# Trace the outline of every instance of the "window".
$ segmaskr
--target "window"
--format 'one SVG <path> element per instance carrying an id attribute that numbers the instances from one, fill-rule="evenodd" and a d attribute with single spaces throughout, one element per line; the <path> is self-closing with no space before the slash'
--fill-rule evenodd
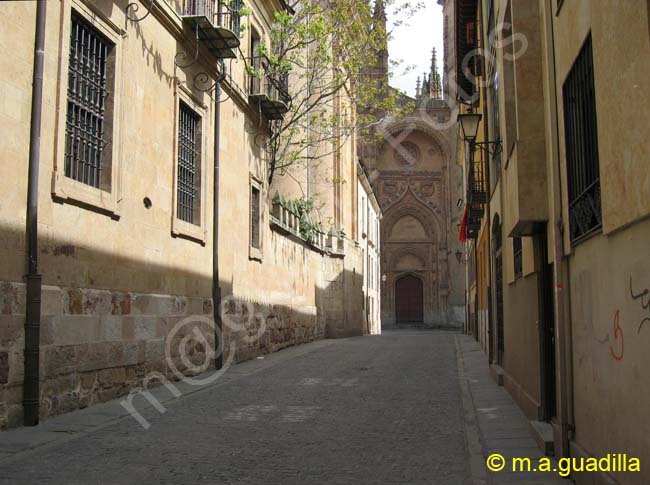
<path id="1" fill-rule="evenodd" d="M 94 211 L 116 220 L 120 219 L 123 199 L 121 168 L 122 149 L 121 136 L 121 95 L 122 83 L 118 81 L 123 71 L 124 30 L 104 18 L 93 3 L 79 0 L 65 0 L 61 2 L 61 41 L 56 55 L 59 64 L 57 68 L 55 105 L 51 106 L 55 123 L 53 130 L 55 147 L 52 159 L 51 197 L 59 203 L 72 203 L 80 210 Z"/>
<path id="2" fill-rule="evenodd" d="M 259 261 L 262 261 L 262 247 L 263 241 L 262 237 L 263 219 L 264 212 L 263 187 L 261 180 L 252 174 L 250 174 L 250 186 L 249 195 L 250 199 L 249 218 L 249 258 Z"/>
<path id="3" fill-rule="evenodd" d="M 368 199 L 364 209 L 365 211 L 365 217 L 364 215 L 365 220 L 364 231 L 367 237 L 368 244 L 372 242 L 372 231 L 369 209 L 369 199 Z"/>
<path id="4" fill-rule="evenodd" d="M 261 70 L 261 58 L 259 55 L 259 50 L 261 42 L 261 36 L 255 28 L 251 28 L 250 50 L 251 66 L 257 72 Z M 262 92 L 261 80 L 259 76 L 247 74 L 249 78 L 248 83 L 249 81 L 250 94 L 257 94 Z"/>
<path id="5" fill-rule="evenodd" d="M 252 185 L 251 190 L 251 197 L 250 206 L 251 221 L 250 225 L 251 233 L 250 245 L 254 248 L 259 249 L 260 247 L 260 189 Z"/>
<path id="6" fill-rule="evenodd" d="M 504 109 L 505 118 L 504 121 L 505 134 L 504 147 L 505 156 L 508 158 L 516 142 L 517 134 L 517 113 L 516 104 L 515 77 L 514 48 L 515 44 L 512 38 L 513 34 L 512 25 L 511 2 L 508 2 L 506 7 L 504 23 L 500 33 L 501 37 L 503 56 L 503 77 Z"/>
<path id="7" fill-rule="evenodd" d="M 563 99 L 569 206 L 570 238 L 572 243 L 576 243 L 593 234 L 602 227 L 601 198 L 599 176 L 599 160 L 592 49 L 591 34 L 583 46 L 563 86 Z"/>
<path id="8" fill-rule="evenodd" d="M 490 139 L 497 140 L 497 141 L 501 139 L 500 131 L 499 100 L 499 78 L 498 73 L 495 69 L 489 87 L 490 113 L 489 125 Z M 491 188 L 493 189 L 499 179 L 501 172 L 501 151 L 497 151 L 496 153 L 492 154 L 491 159 L 492 165 L 490 170 L 492 182 Z"/>
<path id="9" fill-rule="evenodd" d="M 514 270 L 514 275 L 516 279 L 520 278 L 523 274 L 523 262 L 522 239 L 519 237 L 513 237 L 513 248 Z"/>
<path id="10" fill-rule="evenodd" d="M 365 220 L 366 212 L 366 201 L 365 197 L 362 197 L 361 206 L 361 219 L 362 237 L 367 236 L 366 219 Z"/>
<path id="11" fill-rule="evenodd" d="M 497 141 L 501 140 L 500 105 L 499 95 L 500 81 L 498 70 L 495 62 L 490 62 L 486 64 L 486 69 L 491 69 L 487 91 L 489 114 L 488 120 L 489 139 Z M 490 0 L 488 7 L 488 49 L 490 53 L 490 59 L 497 59 L 497 50 L 501 44 L 497 37 L 497 14 L 494 0 Z M 490 191 L 494 188 L 499 179 L 501 171 L 501 151 L 491 155 L 490 180 Z"/>
<path id="12" fill-rule="evenodd" d="M 179 108 L 178 143 L 177 190 L 177 218 L 191 224 L 200 225 L 201 166 L 201 117 L 181 101 Z"/>
<path id="13" fill-rule="evenodd" d="M 67 88 L 67 109 L 65 129 L 64 175 L 67 177 L 87 185 L 111 192 L 111 151 L 109 147 L 112 128 L 112 98 L 108 96 L 113 84 L 114 76 L 113 56 L 114 44 L 74 11 L 71 16 L 71 28 Z"/>

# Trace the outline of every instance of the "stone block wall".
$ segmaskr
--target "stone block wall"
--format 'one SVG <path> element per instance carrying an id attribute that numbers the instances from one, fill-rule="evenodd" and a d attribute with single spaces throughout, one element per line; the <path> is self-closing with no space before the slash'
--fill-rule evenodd
<path id="1" fill-rule="evenodd" d="M 206 357 L 206 347 L 214 344 L 214 334 L 209 327 L 198 325 L 189 316 L 212 317 L 212 300 L 207 298 L 148 294 L 91 289 L 44 286 L 42 297 L 41 348 L 40 359 L 41 396 L 41 418 L 63 413 L 121 396 L 141 385 L 146 375 L 154 371 L 162 373 L 171 380 L 175 378 L 170 365 L 187 370 L 180 356 L 181 351 L 193 362 L 203 362 Z M 25 288 L 24 283 L 2 282 L 0 288 L 0 430 L 22 424 L 22 406 Z M 183 348 L 182 338 L 198 326 L 205 337 L 205 346 L 193 340 Z M 182 325 L 187 319 L 191 325 Z"/>
<path id="2" fill-rule="evenodd" d="M 188 373 L 187 362 L 203 362 L 214 346 L 214 329 L 208 328 L 212 313 L 212 187 L 215 105 L 208 94 L 192 87 L 192 81 L 204 66 L 215 62 L 202 51 L 199 64 L 179 69 L 174 63 L 184 31 L 182 19 L 176 13 L 177 2 L 156 1 L 153 14 L 137 25 L 125 20 L 124 6 L 113 0 L 63 0 L 47 3 L 46 42 L 39 193 L 39 269 L 43 277 L 41 344 L 41 418 L 81 408 L 125 394 L 156 370 L 172 380 L 175 368 Z M 258 143 L 258 110 L 251 106 L 234 79 L 245 79 L 234 75 L 223 86 L 228 98 L 221 104 L 220 149 L 219 263 L 222 294 L 235 302 L 223 309 L 225 316 L 242 319 L 244 324 L 225 328 L 226 350 L 238 361 L 326 336 L 329 328 L 344 328 L 338 335 L 357 335 L 362 332 L 361 287 L 360 250 L 346 240 L 345 255 L 326 253 L 271 230 L 264 154 Z M 0 46 L 8 53 L 0 62 L 0 88 L 13 94 L 11 103 L 0 103 L 0 120 L 7 129 L 0 141 L 0 156 L 5 176 L 0 179 L 3 202 L 0 209 L 0 429 L 21 425 L 25 304 L 25 220 L 34 33 L 35 2 L 0 2 L 0 17 L 26 20 L 0 33 Z M 120 92 L 114 92 L 114 152 L 111 165 L 115 170 L 111 192 L 87 187 L 75 194 L 49 190 L 60 181 L 75 186 L 64 175 L 65 92 L 71 12 L 85 18 L 115 42 Z M 175 112 L 181 100 L 202 116 L 201 225 L 179 233 L 174 187 L 177 126 Z M 354 192 L 328 186 L 327 207 L 337 210 L 338 228 L 352 228 Z M 260 181 L 263 202 L 260 208 L 261 248 L 250 249 L 250 184 L 253 179 Z M 354 181 L 356 161 L 349 150 L 339 160 L 342 175 Z M 272 4 L 254 1 L 250 5 L 260 19 L 273 18 Z M 204 325 L 204 342 L 183 338 L 198 325 Z"/>
<path id="3" fill-rule="evenodd" d="M 41 419 L 119 397 L 144 384 L 152 372 L 160 373 L 170 380 L 179 379 L 173 369 L 192 374 L 182 357 L 188 358 L 197 366 L 205 362 L 212 366 L 214 343 L 213 310 L 211 298 L 153 294 L 85 288 L 44 285 L 42 293 L 42 314 L 40 343 Z M 285 268 L 285 275 L 276 275 L 278 280 L 286 279 L 288 291 L 283 292 L 279 283 L 273 288 L 246 286 L 240 290 L 258 296 L 225 295 L 221 307 L 224 341 L 224 361 L 240 362 L 287 347 L 329 337 L 343 337 L 363 334 L 361 287 L 362 280 L 360 252 L 353 241 L 345 241 L 345 254 L 327 254 L 279 235 L 268 247 Z M 25 306 L 25 285 L 20 282 L 0 282 L 0 430 L 22 425 L 22 401 Z M 184 338 L 198 326 L 205 342 Z M 298 290 L 296 282 L 302 282 L 305 290 Z M 288 259 L 287 250 L 295 256 Z M 265 271 L 274 271 L 270 265 Z"/>

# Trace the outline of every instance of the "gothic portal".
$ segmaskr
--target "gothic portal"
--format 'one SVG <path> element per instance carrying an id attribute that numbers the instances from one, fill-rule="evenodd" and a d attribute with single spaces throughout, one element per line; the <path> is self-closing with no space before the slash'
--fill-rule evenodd
<path id="1" fill-rule="evenodd" d="M 418 81 L 415 99 L 403 95 L 403 101 L 413 103 L 415 107 L 407 116 L 398 119 L 383 116 L 375 129 L 381 141 L 365 144 L 361 153 L 361 157 L 369 172 L 383 215 L 381 226 L 382 301 L 382 327 L 460 325 L 464 317 L 464 265 L 455 254 L 459 249 L 458 228 L 462 209 L 455 204 L 462 196 L 462 169 L 453 162 L 456 124 L 451 119 L 451 109 L 442 97 L 441 80 L 436 67 L 436 55 L 434 50 L 429 74 Z"/>

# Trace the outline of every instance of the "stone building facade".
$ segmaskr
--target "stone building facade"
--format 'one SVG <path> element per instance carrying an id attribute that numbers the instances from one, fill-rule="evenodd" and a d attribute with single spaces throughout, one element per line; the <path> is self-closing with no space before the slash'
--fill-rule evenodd
<path id="1" fill-rule="evenodd" d="M 644 369 L 648 369 L 648 276 L 647 240 L 650 233 L 649 156 L 644 146 L 650 125 L 648 97 L 635 95 L 650 74 L 647 59 L 650 54 L 649 7 L 646 1 L 576 0 L 458 0 L 445 2 L 455 6 L 457 85 L 464 112 L 481 114 L 475 154 L 461 138 L 459 160 L 465 167 L 467 220 L 468 318 L 466 330 L 476 336 L 489 356 L 494 377 L 511 393 L 529 418 L 544 451 L 560 456 L 601 458 L 614 451 L 650 461 L 649 421 L 643 417 L 650 404 Z M 643 467 L 640 473 L 618 473 L 614 470 L 571 474 L 576 483 L 647 483 L 650 475 Z M 470 54 L 478 47 L 483 59 Z"/>
<path id="2" fill-rule="evenodd" d="M 429 125 L 431 115 L 448 119 L 449 111 L 445 106 L 387 123 L 384 128 L 389 138 L 379 146 L 376 160 L 368 163 L 374 171 L 376 192 L 383 214 L 381 237 L 382 241 L 383 306 L 382 319 L 384 326 L 406 324 L 430 326 L 462 321 L 463 314 L 462 289 L 462 272 L 455 257 L 456 241 L 448 236 L 455 234 L 450 229 L 452 218 L 451 198 L 454 191 L 450 186 L 449 173 L 456 167 L 450 166 L 451 154 L 448 139 Z"/>
<path id="3" fill-rule="evenodd" d="M 462 176 L 455 160 L 455 124 L 451 117 L 455 110 L 454 102 L 443 99 L 443 84 L 438 68 L 434 49 L 430 71 L 418 82 L 415 99 L 403 96 L 400 103 L 412 103 L 413 110 L 398 119 L 378 114 L 379 122 L 375 131 L 380 141 L 367 143 L 361 156 L 367 166 L 383 215 L 381 226 L 382 290 L 382 324 L 384 328 L 411 325 L 428 327 L 449 325 L 460 326 L 464 318 L 464 269 L 461 262 L 453 255 L 459 250 L 456 225 L 460 222 L 460 210 L 455 203 L 462 195 Z M 372 75 L 388 78 L 386 52 L 380 52 Z M 375 21 L 387 22 L 382 9 L 377 9 Z"/>
<path id="4" fill-rule="evenodd" d="M 364 301 L 364 315 L 368 334 L 381 334 L 381 254 L 380 225 L 382 217 L 382 212 L 367 175 L 366 168 L 359 163 L 358 190 L 358 206 L 357 210 L 361 249 L 364 269 L 363 293 Z"/>
<path id="5" fill-rule="evenodd" d="M 38 270 L 42 277 L 40 332 L 40 418 L 58 414 L 122 395 L 153 374 L 174 379 L 174 369 L 194 371 L 185 358 L 215 367 L 215 316 L 221 316 L 225 365 L 313 339 L 364 334 L 362 293 L 363 265 L 357 240 L 357 164 L 353 139 L 338 148 L 322 165 L 350 182 L 346 191 L 332 185 L 321 190 L 327 218 L 334 224 L 313 240 L 302 237 L 291 210 L 273 200 L 273 194 L 291 192 L 291 181 L 279 176 L 269 188 L 265 155 L 258 141 L 268 135 L 268 113 L 261 109 L 241 57 L 226 62 L 227 76 L 221 81 L 220 97 L 212 86 L 223 75 L 219 61 L 226 53 L 203 39 L 196 45 L 196 12 L 187 10 L 212 1 L 157 0 L 131 4 L 109 0 L 58 0 L 46 2 L 45 53 L 38 186 Z M 0 35 L 0 46 L 5 53 L 0 62 L 0 118 L 4 131 L 1 143 L 0 268 L 0 429 L 21 424 L 23 415 L 26 306 L 26 216 L 36 2 L 0 2 L 0 19 L 6 27 Z M 237 19 L 248 28 L 240 30 L 232 24 L 218 32 L 238 41 L 244 55 L 251 55 L 254 34 L 268 42 L 273 13 L 289 7 L 276 0 L 247 1 L 250 14 Z M 86 151 L 77 143 L 91 131 L 104 137 Z M 199 15 L 210 30 L 222 22 L 216 11 Z M 103 135 L 96 126 L 79 120 L 91 114 L 102 119 Z M 102 171 L 91 162 L 100 148 L 103 153 Z M 194 328 L 201 329 L 203 340 L 191 340 Z M 212 235 L 218 221 L 218 246 Z M 78 81 L 92 74 L 94 81 Z"/>

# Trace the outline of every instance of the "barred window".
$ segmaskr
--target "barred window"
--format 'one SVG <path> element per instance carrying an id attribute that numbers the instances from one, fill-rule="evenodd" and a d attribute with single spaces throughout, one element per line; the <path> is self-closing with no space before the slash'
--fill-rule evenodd
<path id="1" fill-rule="evenodd" d="M 570 235 L 572 243 L 576 243 L 598 231 L 602 227 L 601 198 L 599 174 L 599 159 L 592 48 L 591 34 L 581 50 L 563 86 L 563 95 L 569 203 Z"/>
<path id="2" fill-rule="evenodd" d="M 179 112 L 178 151 L 177 184 L 177 218 L 192 224 L 200 225 L 201 152 L 201 117 L 184 103 L 180 101 Z"/>
<path id="3" fill-rule="evenodd" d="M 68 76 L 66 129 L 65 134 L 65 161 L 64 170 L 65 176 L 93 187 L 111 191 L 111 150 L 107 148 L 112 128 L 112 99 L 109 92 L 114 80 L 114 44 L 73 11 L 72 16 Z"/>
<path id="4" fill-rule="evenodd" d="M 513 251 L 514 267 L 514 271 L 515 279 L 520 278 L 523 274 L 523 262 L 522 239 L 519 237 L 513 237 Z"/>
<path id="5" fill-rule="evenodd" d="M 251 185 L 251 200 L 250 215 L 251 219 L 250 226 L 250 244 L 253 248 L 260 249 L 260 213 L 261 215 L 260 206 L 260 190 L 257 186 Z"/>

